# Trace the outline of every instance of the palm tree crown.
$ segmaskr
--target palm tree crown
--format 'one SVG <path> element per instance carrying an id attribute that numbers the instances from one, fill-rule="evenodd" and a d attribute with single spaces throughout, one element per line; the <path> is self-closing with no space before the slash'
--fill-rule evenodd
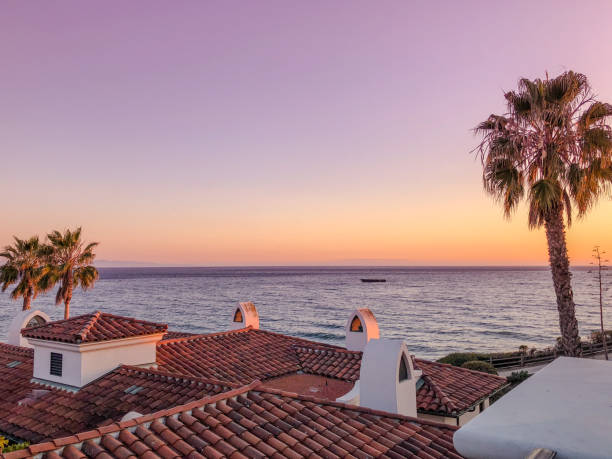
<path id="1" fill-rule="evenodd" d="M 97 270 L 92 264 L 95 258 L 94 248 L 99 244 L 96 242 L 85 244 L 81 238 L 82 229 L 80 227 L 73 231 L 67 229 L 63 234 L 56 230 L 47 235 L 50 243 L 48 247 L 48 264 L 41 282 L 41 288 L 49 290 L 55 283 L 60 282 L 60 286 L 56 295 L 56 304 L 65 303 L 65 319 L 69 318 L 69 309 L 74 287 L 80 286 L 84 290 L 92 288 L 99 275 Z"/>
<path id="2" fill-rule="evenodd" d="M 573 208 L 577 209 L 579 216 L 583 216 L 609 188 L 612 181 L 612 138 L 610 126 L 606 124 L 607 117 L 612 115 L 612 105 L 596 101 L 585 75 L 569 71 L 553 79 L 520 80 L 518 90 L 505 93 L 508 112 L 503 115 L 492 115 L 474 130 L 484 137 L 477 149 L 482 157 L 484 172 L 483 176 L 485 190 L 500 200 L 508 217 L 526 194 L 529 207 L 529 226 L 533 228 L 543 226 L 547 212 L 560 208 L 567 214 L 567 223 L 571 225 Z"/>
<path id="3" fill-rule="evenodd" d="M 14 237 L 14 244 L 6 247 L 0 255 L 6 259 L 5 265 L 0 266 L 0 283 L 2 292 L 6 291 L 10 285 L 17 283 L 16 287 L 11 293 L 11 298 L 16 299 L 23 296 L 23 310 L 30 309 L 31 301 L 35 298 L 39 292 L 39 283 L 42 273 L 41 245 L 37 236 L 24 240 Z"/>
<path id="4" fill-rule="evenodd" d="M 506 216 L 510 216 L 525 196 L 529 207 L 528 222 L 530 228 L 545 226 L 548 245 L 549 258 L 557 300 L 563 348 L 567 355 L 579 355 L 580 347 L 566 243 L 564 213 L 569 226 L 572 221 L 572 213 L 576 209 L 578 216 L 584 216 L 602 195 L 608 194 L 612 180 L 612 131 L 606 120 L 612 114 L 612 105 L 596 100 L 585 76 L 568 70 L 554 79 L 519 80 L 518 90 L 505 93 L 507 112 L 502 115 L 492 115 L 474 129 L 483 139 L 476 150 L 480 154 L 483 166 L 484 189 L 501 202 Z"/>

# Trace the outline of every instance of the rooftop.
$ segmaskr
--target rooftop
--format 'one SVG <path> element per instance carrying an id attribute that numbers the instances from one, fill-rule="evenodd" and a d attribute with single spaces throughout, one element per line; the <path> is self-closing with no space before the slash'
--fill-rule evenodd
<path id="1" fill-rule="evenodd" d="M 61 390 L 57 390 L 38 384 L 32 384 L 20 391 L 6 407 L 0 420 L 0 431 L 13 437 L 34 443 L 48 439 L 61 437 L 117 421 L 130 411 L 146 414 L 230 390 L 235 386 L 217 381 L 188 377 L 179 377 L 158 371 L 126 366 L 122 366 L 92 382 L 75 393 Z M 2 391 L 3 396 L 9 391 Z"/>
<path id="2" fill-rule="evenodd" d="M 29 338 L 57 341 L 76 344 L 112 340 L 167 332 L 167 324 L 150 322 L 96 311 L 96 312 L 63 320 L 51 322 L 41 325 L 23 329 L 22 336 Z"/>
<path id="3" fill-rule="evenodd" d="M 198 453 L 210 456 L 224 451 L 236 453 L 233 448 L 248 456 L 278 452 L 290 454 L 276 439 L 295 451 L 300 448 L 330 457 L 366 451 L 365 445 L 384 446 L 389 457 L 404 455 L 404 450 L 425 457 L 446 457 L 451 454 L 453 429 L 428 422 L 353 406 L 340 405 L 334 401 L 350 392 L 360 378 L 362 352 L 258 329 L 254 326 L 212 334 L 193 334 L 168 331 L 166 325 L 97 312 L 22 330 L 25 336 L 68 343 L 84 343 L 164 333 L 164 339 L 152 344 L 152 360 L 144 359 L 142 367 L 119 365 L 121 358 L 102 375 L 79 387 L 67 390 L 51 381 L 33 377 L 33 350 L 0 343 L 0 406 L 4 413 L 0 422 L 0 432 L 17 441 L 24 440 L 31 442 L 52 441 L 53 448 L 44 450 L 49 457 L 60 454 L 76 457 L 113 450 L 116 441 L 125 443 L 123 447 L 131 449 L 134 434 L 156 453 L 178 451 L 171 435 L 187 432 L 173 422 L 178 415 L 168 418 L 168 411 L 187 404 L 178 416 L 196 406 L 208 414 L 196 419 L 205 424 L 211 414 L 209 430 L 224 439 L 221 443 L 190 420 L 189 429 L 205 437 L 191 438 Z M 419 413 L 457 416 L 506 384 L 505 378 L 414 358 L 414 367 L 423 371 L 416 396 Z M 345 445 L 340 439 L 311 443 L 309 437 L 296 443 L 284 435 L 293 435 L 278 427 L 289 416 L 295 416 L 290 425 L 301 431 L 330 432 L 327 438 L 349 432 Z M 87 433 L 85 443 L 57 439 L 84 431 L 93 429 L 97 434 Z M 150 420 L 136 424 L 120 424 L 127 413 Z M 244 431 L 228 424 L 232 419 L 260 440 L 242 438 Z M 338 423 L 350 423 L 349 419 L 362 423 L 356 432 Z M 203 453 L 197 447 L 203 440 L 209 448 Z M 382 432 L 373 427 L 378 424 L 387 426 Z M 54 451 L 67 442 L 75 445 Z M 344 412 L 341 422 L 333 417 Z M 227 406 L 237 411 L 231 417 Z M 28 454 L 43 446 L 34 445 Z M 148 414 L 157 413 L 154 422 Z M 263 426 L 261 419 L 273 424 Z"/>
<path id="4" fill-rule="evenodd" d="M 36 445 L 5 455 L 7 459 L 41 456 L 49 459 L 87 457 L 194 457 L 231 458 L 296 457 L 393 457 L 461 458 L 453 446 L 454 427 L 429 422 L 406 417 L 284 392 L 260 389 L 258 381 L 248 386 L 194 402 L 123 422 L 111 424 L 94 430 Z"/>
<path id="5" fill-rule="evenodd" d="M 299 373 L 317 375 L 335 380 L 353 383 L 359 379 L 362 352 L 352 351 L 339 347 L 265 331 L 246 328 L 240 330 L 165 340 L 159 343 L 157 355 L 159 368 L 168 372 L 215 379 L 246 385 L 256 379 L 266 381 L 283 376 Z M 419 410 L 435 414 L 447 415 L 461 413 L 507 384 L 506 379 L 497 376 L 421 359 L 414 359 L 415 367 L 423 371 L 422 385 L 417 392 L 417 406 Z M 311 394 L 308 382 L 299 382 L 294 377 L 290 388 L 285 383 L 282 387 L 295 392 Z M 338 386 L 335 382 L 329 380 L 328 385 Z M 303 387 L 305 393 L 298 390 Z"/>
<path id="6" fill-rule="evenodd" d="M 464 412 L 476 403 L 502 388 L 508 383 L 505 378 L 436 362 L 414 358 L 415 368 L 422 370 L 422 385 L 417 391 L 417 409 L 425 412 L 450 414 Z"/>
<path id="7" fill-rule="evenodd" d="M 275 388 L 332 401 L 350 391 L 359 376 L 362 353 L 330 345 L 251 328 L 238 330 L 204 335 L 187 335 L 169 332 L 167 338 L 157 344 L 157 370 L 147 370 L 123 366 L 88 384 L 75 393 L 32 382 L 33 350 L 0 343 L 0 406 L 6 414 L 0 421 L 0 430 L 16 438 L 36 442 L 117 421 L 130 410 L 144 414 L 260 380 L 269 388 Z M 417 392 L 417 407 L 420 412 L 454 415 L 468 408 L 505 385 L 505 379 L 482 373 L 415 358 L 415 367 L 423 371 L 422 384 Z M 71 319 L 72 323 L 93 323 L 99 326 L 109 323 L 109 315 L 96 313 Z M 124 392 L 132 386 L 144 387 L 135 393 Z M 130 323 L 151 323 L 122 317 Z M 47 327 L 58 331 L 55 322 Z M 163 326 L 155 330 L 166 330 Z"/>
<path id="8" fill-rule="evenodd" d="M 264 380 L 300 371 L 355 382 L 359 377 L 361 353 L 349 351 L 339 347 L 252 328 L 245 328 L 231 331 L 164 340 L 157 345 L 157 361 L 159 368 L 169 372 L 194 376 L 212 378 L 246 385 L 256 379 Z"/>

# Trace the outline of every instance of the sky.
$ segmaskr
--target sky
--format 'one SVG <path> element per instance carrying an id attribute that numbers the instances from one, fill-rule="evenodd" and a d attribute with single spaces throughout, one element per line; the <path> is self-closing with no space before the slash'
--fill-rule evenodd
<path id="1" fill-rule="evenodd" d="M 99 241 L 98 258 L 109 264 L 204 265 L 543 265 L 548 261 L 543 230 L 528 231 L 524 207 L 508 222 L 497 204 L 482 191 L 481 166 L 471 151 L 479 141 L 470 130 L 491 113 L 503 113 L 503 92 L 515 88 L 518 78 L 553 76 L 571 68 L 587 75 L 598 98 L 612 103 L 612 3 L 608 1 L 470 2 L 348 1 L 108 1 L 102 2 L 5 0 L 0 7 L 0 175 L 0 246 L 10 243 L 12 236 L 45 235 L 49 230 L 83 226 L 85 239 Z M 567 232 L 571 262 L 587 264 L 594 244 L 612 250 L 612 201 L 606 199 Z"/>

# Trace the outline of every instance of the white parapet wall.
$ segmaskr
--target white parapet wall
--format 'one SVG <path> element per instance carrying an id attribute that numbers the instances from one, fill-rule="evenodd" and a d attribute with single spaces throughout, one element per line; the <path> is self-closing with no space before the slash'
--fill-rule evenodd
<path id="1" fill-rule="evenodd" d="M 21 334 L 21 330 L 29 326 L 41 325 L 51 321 L 50 317 L 44 312 L 37 310 L 27 310 L 25 311 L 21 311 L 15 315 L 9 327 L 7 338 L 8 344 L 24 347 L 32 347 L 28 342 Z"/>
<path id="2" fill-rule="evenodd" d="M 454 446 L 459 453 L 470 459 L 523 459 L 534 449 L 543 448 L 555 451 L 558 459 L 582 458 L 595 459 L 612 457 L 612 362 L 599 360 L 560 357 L 522 383 L 456 432 L 454 436 Z"/>
<path id="3" fill-rule="evenodd" d="M 361 364 L 359 384 L 359 405 L 366 407 L 414 417 L 417 417 L 416 400 L 416 383 L 422 372 L 414 369 L 411 356 L 404 341 L 396 339 L 375 339 L 368 342 L 364 350 Z"/>
<path id="4" fill-rule="evenodd" d="M 33 377 L 39 382 L 46 382 L 75 388 L 79 388 L 85 385 L 121 365 L 150 366 L 156 366 L 156 346 L 165 333 L 159 333 L 150 335 L 90 343 L 74 344 L 48 340 L 29 338 L 29 343 L 34 349 L 34 360 Z M 61 362 L 61 375 L 53 374 L 51 369 L 52 353 L 61 356 L 57 362 Z"/>
<path id="5" fill-rule="evenodd" d="M 252 302 L 240 302 L 234 311 L 232 318 L 232 321 L 230 325 L 230 329 L 238 329 L 245 328 L 250 326 L 254 329 L 259 329 L 259 317 L 257 309 Z"/>

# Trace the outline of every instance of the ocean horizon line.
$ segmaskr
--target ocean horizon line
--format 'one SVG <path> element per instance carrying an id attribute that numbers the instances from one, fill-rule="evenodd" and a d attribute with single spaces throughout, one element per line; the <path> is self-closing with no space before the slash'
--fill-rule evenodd
<path id="1" fill-rule="evenodd" d="M 322 269 L 515 269 L 519 268 L 528 269 L 550 269 L 549 265 L 543 264 L 494 264 L 490 265 L 482 264 L 451 264 L 429 265 L 412 264 L 402 265 L 366 264 L 361 265 L 353 264 L 338 264 L 330 265 L 322 264 L 284 265 L 280 264 L 266 265 L 249 264 L 241 265 L 201 265 L 197 264 L 193 265 L 183 264 L 128 264 L 120 265 L 102 264 L 94 263 L 98 269 L 211 269 Z M 591 268 L 591 266 L 579 264 L 571 266 L 573 268 Z"/>

